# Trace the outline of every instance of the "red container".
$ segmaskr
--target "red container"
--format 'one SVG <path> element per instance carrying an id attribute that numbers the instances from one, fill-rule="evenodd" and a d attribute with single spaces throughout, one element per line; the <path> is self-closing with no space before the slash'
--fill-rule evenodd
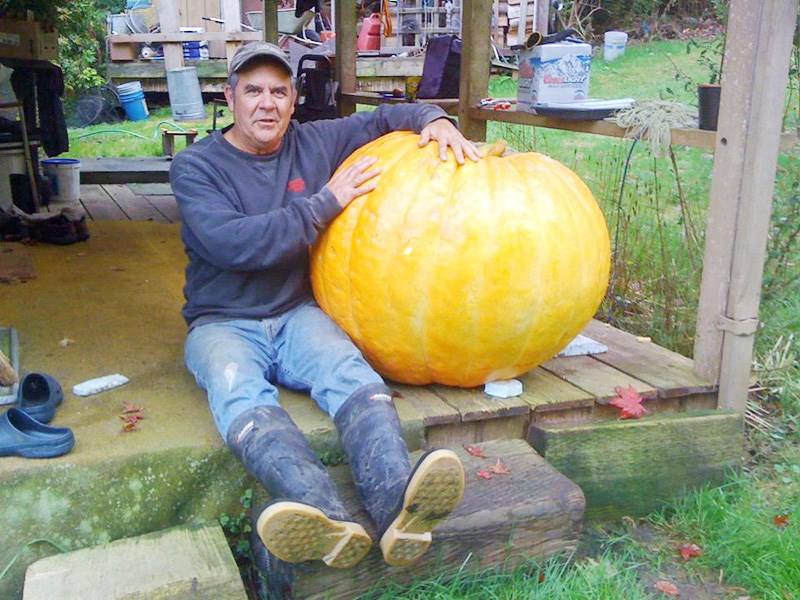
<path id="1" fill-rule="evenodd" d="M 374 13 L 364 19 L 357 41 L 357 50 L 361 51 L 374 50 L 380 50 L 381 34 L 381 15 L 378 13 Z"/>

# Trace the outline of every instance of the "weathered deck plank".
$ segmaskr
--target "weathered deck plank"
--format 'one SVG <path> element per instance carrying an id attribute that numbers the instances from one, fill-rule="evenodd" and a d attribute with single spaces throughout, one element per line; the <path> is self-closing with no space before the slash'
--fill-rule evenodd
<path id="1" fill-rule="evenodd" d="M 648 383 L 657 388 L 659 397 L 667 398 L 712 392 L 716 390 L 716 385 L 693 374 L 693 360 L 648 341 L 643 341 L 631 334 L 597 321 L 592 321 L 584 331 L 585 335 L 608 346 L 608 352 L 596 355 L 594 358 L 619 370 Z"/>
<path id="2" fill-rule="evenodd" d="M 81 203 L 92 220 L 98 221 L 103 220 L 129 220 L 128 217 L 116 203 L 112 201 L 108 193 L 99 185 L 82 185 L 80 190 L 81 198 Z"/>
<path id="3" fill-rule="evenodd" d="M 626 387 L 630 385 L 644 398 L 653 398 L 657 396 L 657 391 L 655 387 L 630 375 L 622 372 L 592 357 L 586 356 L 574 356 L 572 357 L 557 357 L 548 361 L 543 365 L 544 369 L 556 375 L 565 381 L 581 388 L 592 394 L 598 403 L 605 404 L 616 396 L 615 387 L 619 386 Z"/>
<path id="4" fill-rule="evenodd" d="M 179 222 L 181 220 L 175 197 L 171 195 L 145 195 L 144 197 L 171 223 Z"/>
<path id="5" fill-rule="evenodd" d="M 121 184 L 109 184 L 102 186 L 106 191 L 114 202 L 123 210 L 130 220 L 150 220 L 165 223 L 168 221 L 161 212 L 156 209 L 144 196 L 137 195 L 125 185 Z"/>

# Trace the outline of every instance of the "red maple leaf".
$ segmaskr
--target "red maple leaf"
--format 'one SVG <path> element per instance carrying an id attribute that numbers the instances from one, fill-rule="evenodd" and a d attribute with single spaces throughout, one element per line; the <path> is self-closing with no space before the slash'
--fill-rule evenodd
<path id="1" fill-rule="evenodd" d="M 654 585 L 655 589 L 664 593 L 670 596 L 679 596 L 679 591 L 676 585 L 668 581 L 662 580 L 658 580 Z"/>
<path id="2" fill-rule="evenodd" d="M 122 413 L 125 414 L 130 413 L 134 413 L 143 411 L 143 407 L 125 402 L 123 405 Z"/>
<path id="3" fill-rule="evenodd" d="M 500 458 L 498 458 L 496 463 L 488 469 L 493 473 L 498 474 L 507 474 L 510 472 L 510 468 L 507 465 L 503 464 Z"/>
<path id="4" fill-rule="evenodd" d="M 783 529 L 789 526 L 789 516 L 786 514 L 783 514 L 775 516 L 774 521 L 774 525 L 780 529 Z"/>
<path id="5" fill-rule="evenodd" d="M 486 458 L 484 453 L 484 449 L 482 446 L 478 446 L 464 445 L 464 449 L 473 457 Z"/>
<path id="6" fill-rule="evenodd" d="M 702 555 L 702 551 L 700 547 L 693 543 L 685 543 L 679 547 L 679 551 L 684 561 L 690 560 L 692 558 L 697 557 Z"/>
<path id="7" fill-rule="evenodd" d="M 619 419 L 637 419 L 647 412 L 645 408 L 640 403 L 644 400 L 639 393 L 630 385 L 626 389 L 619 386 L 615 387 L 615 392 L 619 395 L 609 402 L 610 405 L 621 409 Z"/>
<path id="8" fill-rule="evenodd" d="M 484 479 L 489 480 L 493 478 L 493 476 L 489 471 L 485 469 L 482 469 L 477 471 L 477 476 L 480 478 Z"/>

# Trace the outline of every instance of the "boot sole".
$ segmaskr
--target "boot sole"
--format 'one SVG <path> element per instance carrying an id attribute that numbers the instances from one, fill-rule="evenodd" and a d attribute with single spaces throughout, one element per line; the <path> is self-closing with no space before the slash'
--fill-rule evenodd
<path id="1" fill-rule="evenodd" d="M 380 544 L 384 559 L 389 564 L 395 566 L 407 565 L 419 559 L 430 545 L 432 540 L 431 531 L 442 520 L 446 518 L 457 508 L 463 496 L 465 481 L 463 466 L 457 456 L 451 450 L 435 450 L 425 456 L 415 469 L 405 489 L 403 506 L 400 512 L 381 538 Z"/>
<path id="2" fill-rule="evenodd" d="M 354 522 L 333 520 L 315 507 L 300 503 L 288 501 L 281 501 L 270 505 L 260 515 L 257 522 L 257 531 L 268 550 L 283 561 L 294 563 L 320 559 L 332 568 L 346 568 L 354 565 L 364 558 L 371 546 L 372 541 L 362 526 Z"/>

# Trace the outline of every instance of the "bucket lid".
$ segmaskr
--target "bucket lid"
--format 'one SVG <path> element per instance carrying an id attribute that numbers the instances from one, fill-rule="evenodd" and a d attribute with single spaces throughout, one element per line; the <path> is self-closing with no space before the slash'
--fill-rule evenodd
<path id="1" fill-rule="evenodd" d="M 81 160 L 72 158 L 49 158 L 41 160 L 41 164 L 55 164 L 53 165 L 62 164 L 79 164 Z"/>

